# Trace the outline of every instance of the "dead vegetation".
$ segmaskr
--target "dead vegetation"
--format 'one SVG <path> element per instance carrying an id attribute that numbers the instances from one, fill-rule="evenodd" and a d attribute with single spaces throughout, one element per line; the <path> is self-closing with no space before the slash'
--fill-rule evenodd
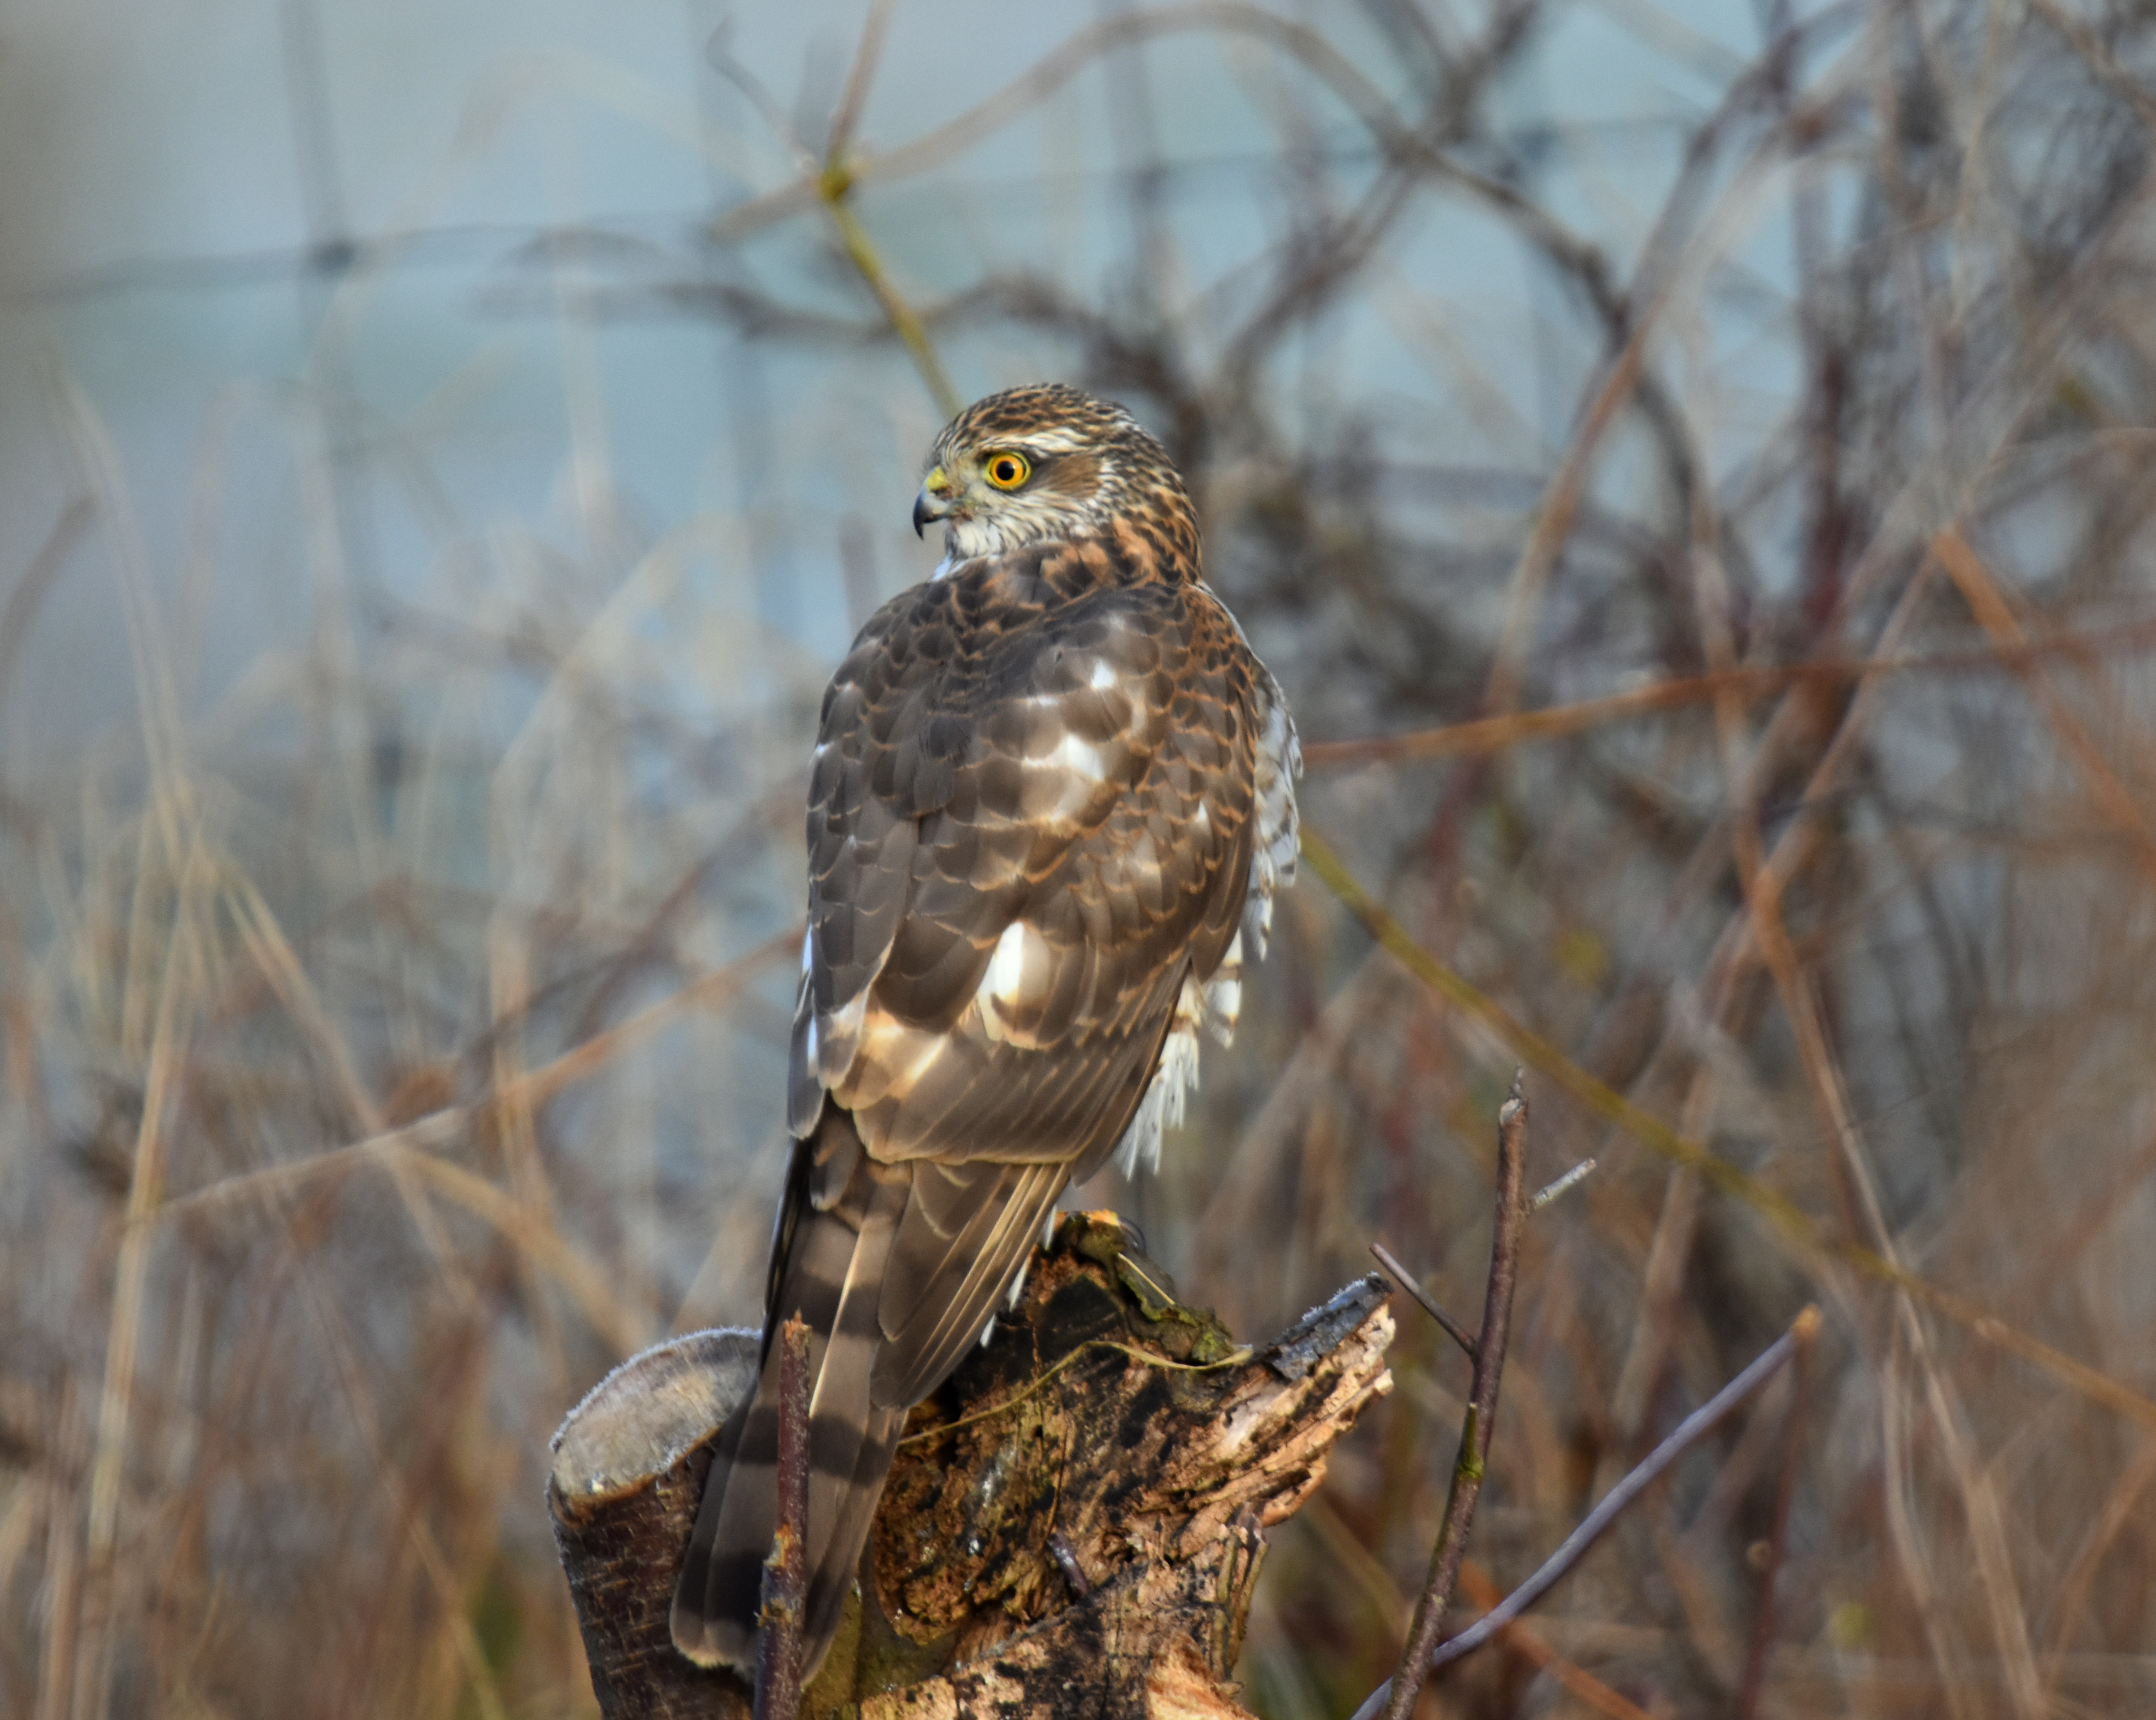
<path id="1" fill-rule="evenodd" d="M 937 397 L 1052 372 L 1127 399 L 1166 436 L 1204 501 L 1211 572 L 1289 690 L 1307 741 L 1312 863 L 1190 1127 L 1158 1180 L 1096 1189 L 1236 1332 L 1275 1331 L 1388 1246 L 1460 1317 L 1481 1294 L 1496 1099 L 1523 1061 L 1537 1107 L 1533 1183 L 1591 1153 L 1602 1168 L 1527 1230 L 1503 1409 L 1460 1592 L 1478 1609 L 1522 1579 L 1634 1461 L 1816 1301 L 1817 1356 L 1688 1455 L 1528 1620 L 1433 1682 L 1425 1712 L 1768 1714 L 2072 1717 L 2156 1707 L 2153 1029 L 2156 1026 L 2156 543 L 2151 543 L 2156 33 L 2131 8 L 1763 1 L 1743 54 L 1646 3 L 1320 4 L 1286 16 L 1209 0 L 1102 14 L 1004 90 L 952 83 L 947 124 L 912 139 L 869 139 L 860 116 L 913 11 L 876 11 L 811 139 L 719 44 L 714 116 L 764 150 L 688 242 L 574 230 L 504 249 L 490 309 L 588 333 L 691 318 L 803 386 L 744 431 L 772 449 L 773 500 L 649 530 L 614 487 L 602 420 L 578 419 L 574 530 L 464 523 L 423 449 L 319 377 L 266 411 L 290 441 L 291 531 L 275 562 L 305 622 L 237 675 L 204 676 L 220 535 L 148 545 L 110 434 L 63 369 L 52 387 L 51 542 L 0 591 L 0 1709 L 38 1716 L 589 1712 L 582 1652 L 540 1502 L 547 1431 L 608 1364 L 670 1327 L 752 1317 L 773 1190 L 805 742 L 829 657 L 771 622 L 810 565 L 825 632 L 921 571 L 902 516 Z M 1272 1720 L 1338 1720 L 1392 1670 L 1445 1503 L 1466 1364 L 1420 1317 L 1402 1321 L 1394 1393 L 1336 1453 L 1328 1484 L 1276 1538 L 1250 1613 L 1245 1701 Z M 22 713 L 54 593 L 109 577 L 138 716 L 59 746 Z M 1683 123 L 1578 122 L 1536 85 L 1556 34 L 1589 28 L 1667 68 Z M 372 484 L 431 523 L 423 592 L 357 577 L 352 520 Z M 1193 136 L 1217 90 L 1234 90 L 1265 141 L 1222 167 Z M 1222 261 L 1202 208 L 1240 198 L 1255 242 Z M 1055 153 L 1074 132 L 1113 168 L 1071 192 Z M 225 430 L 210 428 L 193 506 L 217 521 Z M 359 249 L 346 287 L 393 275 L 397 249 Z M 1768 1579 L 1778 1598 L 1754 1685 L 1752 1635 Z"/>

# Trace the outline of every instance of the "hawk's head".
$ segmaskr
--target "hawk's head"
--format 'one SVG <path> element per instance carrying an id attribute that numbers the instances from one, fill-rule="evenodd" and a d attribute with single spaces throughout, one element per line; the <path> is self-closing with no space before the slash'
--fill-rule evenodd
<path id="1" fill-rule="evenodd" d="M 1163 449 L 1123 408 L 1059 383 L 1020 387 L 987 397 L 962 412 L 938 434 L 912 514 L 917 532 L 933 520 L 946 523 L 947 567 L 974 557 L 997 555 L 1033 543 L 1109 535 L 1119 521 L 1195 572 L 1195 519 L 1186 490 Z"/>

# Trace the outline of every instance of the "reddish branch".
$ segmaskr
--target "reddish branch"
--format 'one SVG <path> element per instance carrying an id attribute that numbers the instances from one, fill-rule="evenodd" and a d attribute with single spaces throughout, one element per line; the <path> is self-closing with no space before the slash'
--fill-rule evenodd
<path id="1" fill-rule="evenodd" d="M 1525 1172 L 1528 1108 L 1520 1090 L 1521 1073 L 1516 1071 L 1510 1095 L 1500 1112 L 1495 1225 L 1482 1328 L 1475 1347 L 1472 1385 L 1444 1523 L 1433 1555 L 1429 1578 L 1415 1611 L 1400 1666 L 1384 1697 L 1383 1720 L 1406 1720 L 1429 1671 L 1460 1564 L 1483 1481 L 1509 1335 L 1512 1307 L 1517 1281 L 1520 1238 L 1527 1209 Z M 1357 1719 L 1362 1720 L 1373 1704 L 1366 1702 Z"/>
<path id="2" fill-rule="evenodd" d="M 1361 1704 L 1353 1720 L 1406 1720 L 1430 1672 L 1472 1652 L 1504 1631 L 1583 1558 L 1620 1515 L 1681 1455 L 1784 1367 L 1807 1351 L 1820 1324 L 1817 1310 L 1806 1307 L 1788 1332 L 1682 1423 L 1605 1496 L 1538 1571 L 1466 1631 L 1441 1641 L 1445 1611 L 1458 1579 L 1485 1474 L 1517 1282 L 1521 1235 L 1528 1214 L 1578 1179 L 1582 1166 L 1532 1200 L 1524 1194 L 1527 1112 L 1517 1071 L 1510 1096 L 1500 1112 L 1495 1226 L 1481 1335 L 1471 1348 L 1474 1376 L 1445 1516 L 1397 1675 Z M 1775 1544 L 1748 1661 L 1743 1712 L 1748 1713 L 1762 1681 L 1771 1633 L 1774 1569 L 1785 1525 L 1794 1471 L 1785 1461 L 1776 1508 Z M 1457 1331 L 1392 1257 L 1379 1247 L 1378 1256 L 1450 1332 Z"/>
<path id="3" fill-rule="evenodd" d="M 753 1720 L 794 1720 L 799 1704 L 805 1573 L 805 1538 L 808 1470 L 808 1405 L 809 1331 L 805 1322 L 795 1317 L 784 1322 L 777 1337 L 780 1354 L 777 1527 L 773 1550 L 766 1563 Z"/>

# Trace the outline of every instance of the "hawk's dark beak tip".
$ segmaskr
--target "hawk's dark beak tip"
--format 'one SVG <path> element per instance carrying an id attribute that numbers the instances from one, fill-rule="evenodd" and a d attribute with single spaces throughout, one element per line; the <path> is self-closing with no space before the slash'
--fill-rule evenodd
<path id="1" fill-rule="evenodd" d="M 911 519 L 917 537 L 925 537 L 925 527 L 932 516 L 926 493 L 916 496 L 912 510 Z"/>

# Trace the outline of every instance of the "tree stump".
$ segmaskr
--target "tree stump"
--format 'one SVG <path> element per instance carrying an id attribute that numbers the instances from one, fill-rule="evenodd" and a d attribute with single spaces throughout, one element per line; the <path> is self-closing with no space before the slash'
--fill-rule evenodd
<path id="1" fill-rule="evenodd" d="M 838 1640 L 802 1702 L 804 1720 L 858 1710 L 862 1720 L 995 1720 L 1078 1714 L 1240 1717 L 1232 1676 L 1268 1526 L 1289 1516 L 1322 1481 L 1327 1452 L 1368 1402 L 1392 1386 L 1383 1358 L 1394 1331 L 1381 1277 L 1358 1279 L 1266 1346 L 1240 1348 L 1207 1311 L 1187 1308 L 1111 1215 L 1069 1214 L 1034 1260 L 1021 1299 L 945 1386 L 909 1418 Z M 751 1692 L 737 1678 L 695 1666 L 672 1650 L 667 1615 L 716 1430 L 754 1379 L 758 1334 L 716 1330 L 672 1341 L 625 1362 L 573 1412 L 557 1436 L 548 1503 L 605 1715 L 747 1718 Z"/>

